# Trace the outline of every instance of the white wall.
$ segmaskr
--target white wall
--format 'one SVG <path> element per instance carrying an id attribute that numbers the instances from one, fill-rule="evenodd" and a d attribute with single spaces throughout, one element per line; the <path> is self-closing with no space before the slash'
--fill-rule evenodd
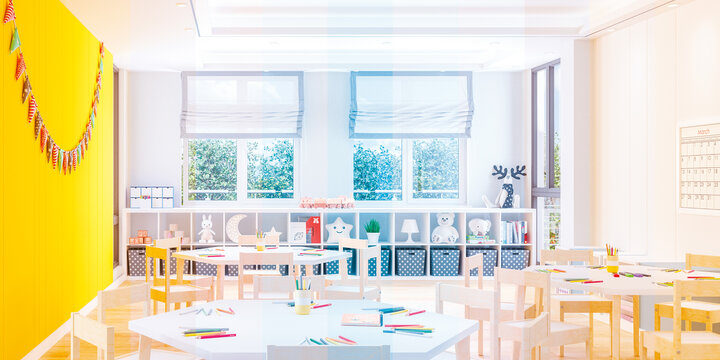
<path id="1" fill-rule="evenodd" d="M 527 109 L 525 110 L 526 74 L 522 72 L 475 72 L 473 76 L 475 111 L 472 138 L 468 140 L 468 202 L 470 206 L 484 206 L 481 199 L 483 193 L 494 199 L 500 187 L 500 181 L 490 176 L 493 163 L 505 166 L 526 165 L 530 174 Z M 348 114 L 350 101 L 349 72 L 310 71 L 305 73 L 305 119 L 303 125 L 303 136 L 300 140 L 299 179 L 299 196 L 328 197 L 352 194 L 352 167 L 353 142 L 348 137 Z M 179 135 L 179 117 L 181 109 L 181 87 L 180 74 L 176 72 L 131 72 L 128 78 L 128 147 L 128 185 L 171 185 L 176 187 L 176 206 L 179 206 L 181 179 L 181 141 Z M 516 189 L 523 199 L 521 206 L 530 207 L 529 191 L 517 181 Z M 529 183 L 529 178 L 524 178 L 522 182 Z"/>
<path id="2" fill-rule="evenodd" d="M 592 169 L 593 173 L 592 222 L 593 241 L 597 245 L 608 243 L 617 245 L 626 252 L 643 253 L 656 260 L 682 260 L 686 252 L 720 254 L 720 243 L 713 240 L 720 221 L 718 217 L 691 215 L 678 212 L 676 197 L 676 131 L 679 123 L 704 118 L 720 118 L 720 103 L 717 98 L 720 88 L 720 28 L 720 2 L 712 0 L 696 0 L 675 9 L 669 9 L 651 18 L 597 39 L 594 43 Z"/>

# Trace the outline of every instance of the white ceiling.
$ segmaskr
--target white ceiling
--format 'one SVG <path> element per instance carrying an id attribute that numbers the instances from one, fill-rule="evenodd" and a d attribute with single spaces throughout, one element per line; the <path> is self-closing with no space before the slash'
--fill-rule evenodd
<path id="1" fill-rule="evenodd" d="M 520 70 L 557 58 L 571 40 L 593 33 L 622 19 L 673 0 L 302 0 L 61 0 L 98 38 L 105 41 L 119 67 L 135 70 L 280 70 L 284 69 L 299 70 L 332 69 L 345 70 L 387 69 L 398 70 L 417 69 L 434 70 Z"/>

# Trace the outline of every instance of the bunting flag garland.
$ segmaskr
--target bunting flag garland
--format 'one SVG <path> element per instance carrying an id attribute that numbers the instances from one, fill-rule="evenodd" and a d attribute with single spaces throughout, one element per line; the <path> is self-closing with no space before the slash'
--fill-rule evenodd
<path id="1" fill-rule="evenodd" d="M 22 53 L 21 52 L 18 56 L 16 68 L 15 78 L 16 82 L 25 71 L 26 67 Z"/>
<path id="2" fill-rule="evenodd" d="M 38 109 L 37 104 L 33 95 L 30 95 L 30 100 L 28 112 L 28 123 L 32 122 Z"/>
<path id="3" fill-rule="evenodd" d="M 16 50 L 19 48 L 20 44 L 19 34 L 17 28 L 16 29 L 15 27 L 14 32 L 11 42 L 10 49 L 10 54 L 11 54 Z"/>
<path id="4" fill-rule="evenodd" d="M 15 16 L 14 8 L 12 0 L 10 0 L 7 6 L 4 17 L 3 23 L 5 24 L 9 22 L 10 21 L 14 21 L 16 17 Z"/>
<path id="5" fill-rule="evenodd" d="M 34 138 L 40 142 L 40 153 L 46 152 L 47 162 L 52 162 L 53 169 L 59 168 L 60 174 L 69 174 L 77 170 L 77 166 L 86 155 L 98 112 L 98 107 L 102 85 L 103 62 L 105 53 L 104 42 L 99 42 L 99 59 L 93 94 L 91 102 L 91 110 L 84 131 L 76 145 L 67 150 L 60 148 L 51 135 L 40 113 L 38 102 L 34 95 L 22 49 L 22 45 L 16 21 L 16 16 L 13 1 L 9 0 L 3 20 L 4 25 L 12 21 L 13 33 L 9 50 L 11 54 L 17 51 L 17 60 L 15 74 L 16 81 L 23 77 L 22 103 L 28 102 L 27 123 L 34 123 Z"/>

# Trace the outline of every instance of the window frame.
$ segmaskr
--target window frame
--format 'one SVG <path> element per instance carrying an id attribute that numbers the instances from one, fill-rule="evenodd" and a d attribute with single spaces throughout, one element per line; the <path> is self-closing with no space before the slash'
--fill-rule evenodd
<path id="1" fill-rule="evenodd" d="M 555 176 L 554 172 L 555 162 L 555 126 L 554 122 L 555 116 L 555 96 L 554 92 L 555 86 L 555 67 L 560 65 L 561 61 L 558 59 L 531 69 L 531 103 L 532 139 L 532 174 L 531 178 L 532 194 L 532 206 L 536 209 L 536 201 L 538 197 L 560 197 L 560 187 L 555 187 Z M 537 76 L 538 72 L 543 70 L 547 70 L 546 93 L 546 127 L 548 136 L 547 147 L 547 169 L 544 169 L 538 162 L 537 142 L 538 132 L 538 116 L 537 112 L 538 108 Z M 538 186 L 537 180 L 539 171 L 547 170 L 547 186 Z"/>
<path id="2" fill-rule="evenodd" d="M 402 139 L 396 139 L 401 141 L 401 174 L 402 178 L 401 182 L 402 186 L 401 190 L 402 200 L 397 201 L 389 200 L 355 200 L 358 205 L 366 207 L 373 207 L 377 206 L 390 207 L 406 207 L 410 205 L 417 206 L 426 205 L 432 205 L 436 206 L 440 203 L 450 205 L 467 205 L 467 138 L 457 138 L 458 142 L 458 159 L 459 163 L 458 182 L 458 199 L 426 199 L 428 198 L 415 199 L 412 197 L 413 177 L 413 141 L 418 140 L 428 140 L 425 138 L 404 138 Z M 375 139 L 354 138 L 353 141 L 353 150 L 355 142 L 368 140 L 371 141 Z M 351 187 L 353 199 L 355 194 L 354 181 Z M 354 180 L 354 171 L 352 177 Z"/>
<path id="3" fill-rule="evenodd" d="M 248 163 L 247 156 L 247 142 L 267 140 L 267 138 L 260 138 L 256 139 L 236 139 L 237 154 L 237 173 L 236 186 L 237 200 L 189 200 L 189 170 L 188 141 L 193 139 L 183 139 L 182 143 L 183 159 L 182 163 L 183 191 L 182 206 L 215 207 L 241 207 L 244 205 L 265 205 L 269 204 L 277 206 L 292 205 L 296 204 L 300 197 L 298 193 L 300 185 L 301 171 L 299 165 L 300 155 L 299 142 L 299 138 L 276 138 L 279 139 L 287 139 L 293 141 L 293 197 L 289 198 L 265 198 L 261 199 L 253 198 L 248 198 L 247 179 L 247 167 Z"/>

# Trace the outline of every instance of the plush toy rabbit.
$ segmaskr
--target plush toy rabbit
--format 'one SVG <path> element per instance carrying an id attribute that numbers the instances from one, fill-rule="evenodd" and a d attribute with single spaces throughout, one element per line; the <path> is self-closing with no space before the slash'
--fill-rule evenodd
<path id="1" fill-rule="evenodd" d="M 207 217 L 203 214 L 203 219 L 201 224 L 202 230 L 197 234 L 201 237 L 198 243 L 214 243 L 215 241 L 213 237 L 216 233 L 212 230 L 212 226 L 211 215 L 207 215 Z"/>

